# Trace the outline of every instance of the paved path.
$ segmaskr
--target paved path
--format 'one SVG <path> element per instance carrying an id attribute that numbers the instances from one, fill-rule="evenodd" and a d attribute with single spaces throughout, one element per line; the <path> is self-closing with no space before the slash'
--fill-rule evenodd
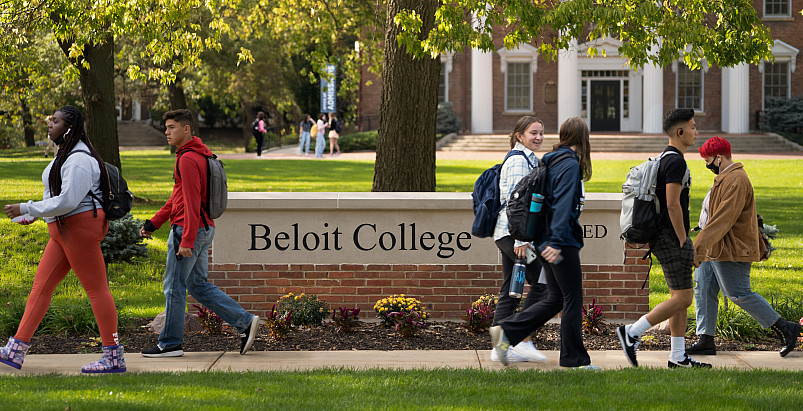
<path id="1" fill-rule="evenodd" d="M 383 368 L 398 369 L 469 368 L 496 370 L 504 369 L 501 363 L 489 361 L 489 351 L 461 350 L 418 350 L 410 351 L 253 351 L 244 355 L 234 352 L 206 352 L 186 353 L 183 357 L 163 358 L 146 358 L 137 353 L 126 353 L 127 370 L 133 372 L 226 371 L 230 372 L 307 370 L 321 368 L 337 368 L 341 367 L 357 369 Z M 743 351 L 739 352 L 720 352 L 715 356 L 695 356 L 700 360 L 712 363 L 716 368 L 751 369 L 770 369 L 803 371 L 803 352 L 797 350 L 782 359 L 776 351 Z M 0 375 L 31 375 L 52 373 L 69 374 L 80 374 L 80 366 L 98 359 L 99 354 L 39 354 L 26 357 L 22 370 L 16 370 L 0 363 Z M 629 367 L 623 353 L 619 350 L 609 351 L 589 351 L 593 364 L 605 370 L 613 370 Z M 666 368 L 668 351 L 639 351 L 638 355 L 640 366 L 645 367 Z M 542 351 L 549 359 L 544 363 L 511 363 L 510 368 L 550 370 L 561 369 L 558 365 L 559 351 Z"/>

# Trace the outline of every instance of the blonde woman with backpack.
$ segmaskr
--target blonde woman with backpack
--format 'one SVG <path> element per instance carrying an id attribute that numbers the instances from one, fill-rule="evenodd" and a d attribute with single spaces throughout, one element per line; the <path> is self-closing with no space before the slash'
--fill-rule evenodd
<path id="1" fill-rule="evenodd" d="M 108 286 L 106 269 L 100 245 L 109 227 L 102 206 L 92 196 L 107 198 L 109 183 L 105 164 L 93 147 L 84 129 L 84 117 L 77 108 L 67 106 L 58 110 L 52 115 L 48 124 L 48 136 L 59 148 L 56 156 L 45 169 L 42 175 L 44 186 L 43 200 L 5 206 L 4 213 L 22 224 L 30 224 L 40 216 L 47 222 L 50 238 L 41 258 L 18 330 L 5 347 L 0 347 L 0 362 L 20 370 L 30 345 L 31 338 L 48 310 L 54 290 L 72 269 L 80 281 L 91 303 L 103 343 L 101 359 L 82 367 L 82 373 L 120 373 L 126 371 L 123 349 L 118 340 L 116 307 Z"/>

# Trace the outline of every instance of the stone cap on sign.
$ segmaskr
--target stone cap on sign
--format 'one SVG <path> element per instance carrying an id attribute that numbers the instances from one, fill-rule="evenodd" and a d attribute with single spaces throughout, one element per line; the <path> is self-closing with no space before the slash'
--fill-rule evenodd
<path id="1" fill-rule="evenodd" d="M 471 193 L 463 192 L 228 192 L 228 210 L 303 209 L 320 209 L 369 210 L 386 209 L 423 210 L 473 210 L 473 202 Z M 620 210 L 622 197 L 620 193 L 587 193 L 584 210 Z"/>

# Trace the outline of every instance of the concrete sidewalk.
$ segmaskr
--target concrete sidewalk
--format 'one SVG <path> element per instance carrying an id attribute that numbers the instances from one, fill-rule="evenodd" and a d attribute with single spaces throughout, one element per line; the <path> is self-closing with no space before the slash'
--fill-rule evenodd
<path id="1" fill-rule="evenodd" d="M 500 362 L 490 362 L 490 351 L 461 350 L 441 351 L 432 350 L 410 351 L 252 351 L 243 356 L 236 352 L 207 352 L 185 353 L 183 357 L 161 358 L 146 358 L 137 353 L 126 353 L 127 372 L 146 372 L 215 371 L 232 372 L 255 371 L 289 371 L 331 368 L 369 369 L 374 368 L 405 369 L 466 368 L 500 370 L 505 368 Z M 803 371 L 803 352 L 796 350 L 783 359 L 776 351 L 740 351 L 736 352 L 720 352 L 715 356 L 694 356 L 700 360 L 712 363 L 715 368 L 728 368 L 745 370 L 758 369 L 770 369 Z M 79 374 L 81 366 L 98 359 L 100 354 L 42 354 L 26 356 L 22 370 L 16 370 L 0 363 L 0 375 L 31 375 L 55 373 L 70 375 Z M 620 350 L 605 351 L 589 351 L 593 364 L 605 370 L 613 370 L 630 367 L 624 355 Z M 668 351 L 638 351 L 639 366 L 661 368 L 667 368 Z M 549 370 L 561 369 L 558 364 L 559 351 L 542 351 L 549 359 L 544 363 L 511 363 L 510 368 Z"/>

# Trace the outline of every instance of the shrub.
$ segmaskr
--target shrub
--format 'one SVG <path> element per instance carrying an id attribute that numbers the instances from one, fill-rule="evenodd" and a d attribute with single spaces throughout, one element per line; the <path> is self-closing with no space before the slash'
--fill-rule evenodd
<path id="1" fill-rule="evenodd" d="M 302 326 L 321 325 L 323 321 L 329 314 L 329 310 L 325 302 L 319 299 L 314 295 L 306 295 L 303 293 L 295 296 L 292 292 L 278 299 L 278 308 L 279 312 L 284 313 L 293 312 L 292 320 L 294 326 Z"/>
<path id="2" fill-rule="evenodd" d="M 584 305 L 582 309 L 583 317 L 583 321 L 582 321 L 584 332 L 590 334 L 602 335 L 602 328 L 605 324 L 601 307 L 597 305 L 595 299 L 592 300 L 587 309 Z"/>
<path id="3" fill-rule="evenodd" d="M 379 300 L 375 303 L 374 308 L 378 318 L 382 320 L 382 324 L 389 327 L 397 323 L 387 315 L 394 312 L 411 313 L 418 313 L 423 320 L 429 319 L 429 315 L 425 310 L 423 305 L 418 299 L 407 297 L 403 294 L 399 295 L 392 295 L 389 297 Z"/>
<path id="4" fill-rule="evenodd" d="M 113 262 L 129 262 L 136 257 L 142 257 L 146 258 L 150 255 L 143 238 L 139 236 L 139 231 L 143 224 L 141 220 L 134 218 L 131 213 L 118 220 L 109 221 L 108 231 L 101 243 L 101 250 L 103 254 L 104 260 L 107 264 Z"/>
<path id="5" fill-rule="evenodd" d="M 788 99 L 775 97 L 767 97 L 765 101 L 765 111 L 764 124 L 761 125 L 762 129 L 767 129 L 772 131 L 800 133 L 803 129 L 803 96 L 795 96 Z"/>
<path id="6" fill-rule="evenodd" d="M 276 310 L 276 306 L 275 303 L 272 307 L 271 311 L 265 318 L 267 328 L 270 337 L 277 341 L 283 341 L 285 335 L 292 330 L 292 324 L 293 312 L 292 310 L 286 313 L 281 313 Z"/>
<path id="7" fill-rule="evenodd" d="M 436 133 L 443 134 L 447 134 L 457 132 L 462 128 L 462 121 L 452 109 L 454 103 L 448 102 L 438 103 L 436 123 Z"/>
<path id="8" fill-rule="evenodd" d="M 495 310 L 488 305 L 480 305 L 479 308 L 470 308 L 466 310 L 466 313 L 463 317 L 465 323 L 460 325 L 474 333 L 480 333 L 485 331 L 493 324 L 494 312 Z"/>
<path id="9" fill-rule="evenodd" d="M 337 331 L 343 333 L 351 333 L 358 325 L 360 321 L 358 317 L 360 310 L 359 308 L 349 308 L 339 307 L 338 310 L 332 312 L 331 318 L 336 327 Z"/>
<path id="10" fill-rule="evenodd" d="M 406 338 L 410 337 L 416 334 L 419 330 L 427 327 L 427 324 L 424 322 L 425 318 L 420 312 L 414 311 L 409 312 L 393 312 L 386 315 L 387 318 L 395 323 L 395 328 L 397 332 L 401 337 Z"/>
<path id="11" fill-rule="evenodd" d="M 378 133 L 375 129 L 374 131 L 360 132 L 353 133 L 342 135 L 338 140 L 338 145 L 342 152 L 349 152 L 363 150 L 367 150 L 376 151 Z"/>
<path id="12" fill-rule="evenodd" d="M 224 322 L 221 317 L 215 314 L 206 307 L 195 304 L 192 305 L 198 310 L 196 315 L 202 327 L 211 335 L 219 335 L 224 333 Z"/>

